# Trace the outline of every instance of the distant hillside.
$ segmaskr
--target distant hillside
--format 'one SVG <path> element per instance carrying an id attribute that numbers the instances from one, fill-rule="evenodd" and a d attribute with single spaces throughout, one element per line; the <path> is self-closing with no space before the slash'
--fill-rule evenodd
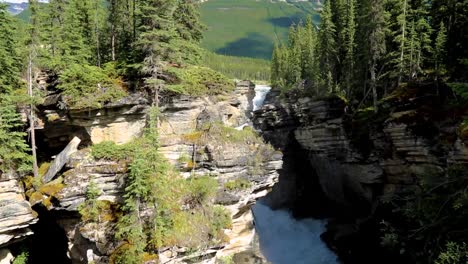
<path id="1" fill-rule="evenodd" d="M 8 6 L 7 10 L 11 13 L 11 14 L 16 15 L 22 12 L 26 9 L 28 8 L 28 4 L 26 1 L 23 3 L 13 3 L 5 2 Z M 1 0 L 0 2 L 2 2 Z"/>
<path id="2" fill-rule="evenodd" d="M 320 0 L 311 0 L 307 1 L 299 0 L 208 0 L 201 4 L 202 21 L 208 28 L 205 33 L 205 37 L 202 43 L 202 47 L 219 54 L 242 57 L 248 57 L 266 59 L 270 59 L 275 41 L 284 41 L 287 37 L 287 32 L 290 25 L 298 22 L 309 15 L 313 16 L 315 22 L 319 22 L 319 16 L 316 11 L 320 6 Z M 25 21 L 29 21 L 30 11 L 26 4 L 12 4 L 18 6 L 17 12 L 20 10 L 19 5 L 23 11 L 16 16 Z"/>
<path id="3" fill-rule="evenodd" d="M 308 15 L 313 15 L 314 21 L 318 22 L 319 18 L 316 9 L 321 2 L 316 0 L 310 1 L 300 1 L 288 3 L 284 1 L 274 2 L 270 0 L 209 0 L 201 5 L 202 20 L 208 27 L 202 46 L 207 49 L 220 54 L 235 56 L 270 59 L 273 47 L 275 41 L 281 40 L 285 40 L 289 26 L 293 23 L 297 23 Z"/>

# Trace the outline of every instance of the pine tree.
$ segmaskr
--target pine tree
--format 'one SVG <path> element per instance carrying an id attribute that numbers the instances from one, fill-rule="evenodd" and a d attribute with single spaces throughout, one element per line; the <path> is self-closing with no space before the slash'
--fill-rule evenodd
<path id="1" fill-rule="evenodd" d="M 286 78 L 288 85 L 294 85 L 298 84 L 301 79 L 302 72 L 301 63 L 302 65 L 301 58 L 302 55 L 301 50 L 301 40 L 300 35 L 302 30 L 300 26 L 296 26 L 292 25 L 289 31 L 289 41 L 288 39 L 289 47 L 288 58 L 287 62 L 288 68 L 288 72 Z"/>
<path id="2" fill-rule="evenodd" d="M 446 54 L 447 31 L 445 24 L 441 21 L 435 42 L 434 53 L 434 60 L 436 75 L 441 75 L 445 72 L 444 58 Z"/>
<path id="3" fill-rule="evenodd" d="M 365 52 L 367 53 L 366 57 L 368 60 L 367 65 L 368 69 L 367 71 L 370 76 L 370 86 L 373 101 L 374 111 L 378 111 L 377 107 L 378 93 L 377 89 L 378 73 L 378 67 L 381 59 L 385 56 L 387 51 L 385 39 L 386 35 L 388 18 L 384 9 L 385 0 L 366 0 L 364 3 L 364 13 L 367 13 L 365 29 L 369 43 Z"/>
<path id="4" fill-rule="evenodd" d="M 29 148 L 24 140 L 26 133 L 21 132 L 22 125 L 19 114 L 17 114 L 14 98 L 11 93 L 19 87 L 20 65 L 21 60 L 15 49 L 19 44 L 15 38 L 15 22 L 8 12 L 6 4 L 0 3 L 0 174 L 11 171 L 24 172 L 31 172 L 31 159 L 28 154 Z"/>
<path id="5" fill-rule="evenodd" d="M 354 78 L 355 70 L 354 68 L 356 59 L 355 56 L 356 40 L 355 42 L 356 32 L 356 0 L 348 0 L 346 11 L 346 20 L 345 41 L 344 39 L 345 47 L 344 72 L 344 78 L 346 89 L 346 94 L 348 98 L 351 98 L 352 84 Z"/>
<path id="6" fill-rule="evenodd" d="M 306 21 L 304 31 L 304 38 L 302 50 L 303 50 L 303 55 L 302 59 L 303 63 L 303 77 L 301 78 L 308 80 L 317 90 L 319 87 L 319 77 L 320 75 L 319 70 L 319 66 L 317 48 L 318 48 L 317 41 L 317 33 L 312 21 L 312 18 L 309 16 Z M 317 92 L 318 95 L 318 89 Z"/>
<path id="7" fill-rule="evenodd" d="M 14 37 L 14 32 L 16 29 L 14 26 L 13 18 L 8 14 L 6 5 L 0 2 L 0 93 L 8 92 L 12 90 L 14 85 L 18 82 L 18 73 L 20 70 L 20 65 L 18 56 L 17 52 L 15 48 L 18 44 Z"/>
<path id="8" fill-rule="evenodd" d="M 178 37 L 175 25 L 173 20 L 174 12 L 177 7 L 177 0 L 145 0 L 140 2 L 140 20 L 141 22 L 139 39 L 138 42 L 144 55 L 142 71 L 146 76 L 145 83 L 151 90 L 154 96 L 153 103 L 157 109 L 159 106 L 159 97 L 160 91 L 163 87 L 163 83 L 160 78 L 163 66 L 163 61 L 176 61 L 179 57 L 179 51 L 175 44 Z"/>
<path id="9" fill-rule="evenodd" d="M 321 21 L 319 35 L 320 66 L 321 68 L 321 78 L 327 81 L 326 85 L 328 90 L 331 92 L 334 92 L 334 82 L 333 84 L 336 60 L 337 56 L 336 39 L 335 33 L 336 34 L 335 26 L 332 20 L 331 0 L 326 0 L 323 9 L 321 13 Z"/>
<path id="10" fill-rule="evenodd" d="M 277 87 L 276 86 L 278 83 L 280 76 L 280 54 L 279 46 L 275 43 L 272 55 L 271 64 L 271 70 L 270 81 L 273 87 Z"/>

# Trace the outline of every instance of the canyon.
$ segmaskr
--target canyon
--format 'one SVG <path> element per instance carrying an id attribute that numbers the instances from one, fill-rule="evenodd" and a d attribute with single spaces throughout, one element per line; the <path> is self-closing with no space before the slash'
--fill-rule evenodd
<path id="1" fill-rule="evenodd" d="M 468 149 L 465 144 L 465 138 L 457 132 L 458 113 L 452 112 L 453 119 L 442 118 L 441 108 L 429 108 L 425 106 L 441 104 L 440 96 L 428 89 L 417 88 L 382 101 L 380 115 L 375 114 L 373 110 L 353 113 L 346 102 L 337 96 L 315 99 L 290 93 L 285 96 L 264 86 L 255 87 L 253 83 L 247 81 L 238 83 L 234 92 L 225 96 L 195 97 L 181 95 L 165 97 L 161 106 L 160 129 L 160 151 L 184 177 L 211 175 L 218 183 L 216 196 L 212 203 L 226 207 L 232 219 L 232 227 L 225 230 L 226 242 L 218 246 L 195 251 L 180 247 L 162 249 L 158 258 L 164 263 L 219 263 L 228 258 L 236 263 L 265 263 L 282 264 L 299 256 L 303 263 L 337 263 L 337 257 L 327 247 L 322 240 L 346 263 L 371 263 L 382 259 L 378 244 L 373 236 L 376 232 L 375 223 L 383 213 L 379 210 L 382 199 L 413 190 L 421 177 L 430 172 L 444 172 L 450 166 L 468 164 Z M 101 109 L 83 111 L 60 109 L 60 94 L 50 93 L 39 108 L 38 143 L 40 158 L 45 161 L 57 154 L 75 137 L 80 138 L 80 146 L 68 155 L 63 169 L 49 182 L 32 194 L 28 183 L 20 182 L 16 174 L 3 173 L 0 185 L 0 242 L 5 252 L 5 259 L 12 259 L 11 252 L 17 252 L 18 246 L 29 241 L 37 245 L 32 254 L 33 263 L 109 263 L 113 252 L 119 246 L 113 238 L 114 223 L 112 217 L 98 223 L 83 223 L 78 212 L 81 204 L 86 201 L 86 192 L 92 180 L 101 191 L 98 200 L 114 204 L 121 204 L 128 168 L 124 161 L 96 160 L 90 154 L 90 145 L 108 141 L 123 144 L 141 136 L 146 125 L 149 103 L 143 94 L 132 94 Z M 191 134 L 202 127 L 220 124 L 238 131 L 255 128 L 262 137 L 244 141 L 224 140 L 208 135 L 206 140 L 194 142 L 189 139 Z M 228 184 L 246 179 L 248 183 L 244 188 L 227 188 Z M 228 133 L 222 137 L 235 137 Z M 311 254 L 303 255 L 309 249 Z"/>

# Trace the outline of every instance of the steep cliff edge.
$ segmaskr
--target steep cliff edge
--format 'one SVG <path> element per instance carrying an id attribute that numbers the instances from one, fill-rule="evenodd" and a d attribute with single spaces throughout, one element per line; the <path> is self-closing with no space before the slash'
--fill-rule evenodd
<path id="1" fill-rule="evenodd" d="M 289 202 L 300 214 L 332 217 L 327 232 L 323 237 L 340 255 L 345 262 L 356 263 L 374 263 L 379 260 L 390 263 L 396 259 L 390 258 L 386 260 L 380 248 L 381 240 L 379 231 L 385 223 L 384 219 L 392 219 L 393 200 L 413 192 L 419 188 L 424 177 L 431 175 L 444 175 L 453 166 L 466 166 L 468 162 L 468 149 L 465 136 L 460 129 L 463 120 L 466 116 L 466 107 L 447 102 L 431 84 L 414 84 L 399 90 L 381 102 L 377 114 L 371 108 L 358 111 L 351 111 L 344 100 L 337 97 L 315 99 L 289 94 L 284 97 L 272 95 L 266 105 L 260 110 L 254 113 L 254 124 L 261 129 L 267 141 L 285 151 L 285 157 L 296 151 L 305 154 L 296 162 L 311 169 L 298 172 L 295 179 L 288 182 L 293 186 L 281 186 L 281 180 L 276 192 L 283 193 L 295 193 L 295 199 Z M 407 252 L 402 251 L 396 255 L 404 256 Z M 284 166 L 288 167 L 287 157 Z M 317 195 L 309 195 L 314 191 Z"/>
<path id="2" fill-rule="evenodd" d="M 166 96 L 161 105 L 159 119 L 160 151 L 180 175 L 188 180 L 207 177 L 216 182 L 215 194 L 206 205 L 225 208 L 230 218 L 230 227 L 223 229 L 222 241 L 211 243 L 211 234 L 206 239 L 206 245 L 200 248 L 190 248 L 197 242 L 185 241 L 186 245 L 166 247 L 158 250 L 158 255 L 165 263 L 208 262 L 240 253 L 258 260 L 263 259 L 254 248 L 254 239 L 253 217 L 250 209 L 257 199 L 266 195 L 278 180 L 278 171 L 282 166 L 282 154 L 264 142 L 248 124 L 253 107 L 254 85 L 249 82 L 239 84 L 233 93 L 215 96 L 195 97 L 176 95 Z M 62 229 L 68 244 L 67 254 L 73 263 L 112 263 L 116 252 L 126 245 L 115 239 L 117 220 L 120 216 L 131 165 L 128 159 L 98 158 L 93 154 L 93 145 L 113 142 L 123 146 L 132 145 L 134 140 L 142 136 L 147 125 L 149 103 L 142 94 L 133 94 L 100 109 L 83 111 L 60 109 L 60 98 L 48 98 L 40 110 L 40 137 L 39 145 L 41 160 L 47 161 L 60 150 L 75 136 L 82 139 L 78 151 L 69 156 L 64 167 L 51 182 L 40 186 L 35 182 L 27 184 L 29 201 L 43 212 L 45 207 L 53 214 L 53 221 Z M 99 209 L 96 219 L 90 221 L 90 211 L 83 211 L 90 200 L 90 190 L 96 190 L 97 194 L 94 198 Z M 144 214 L 151 214 L 152 209 L 143 207 Z M 192 204 L 184 204 L 181 208 L 191 208 Z"/>

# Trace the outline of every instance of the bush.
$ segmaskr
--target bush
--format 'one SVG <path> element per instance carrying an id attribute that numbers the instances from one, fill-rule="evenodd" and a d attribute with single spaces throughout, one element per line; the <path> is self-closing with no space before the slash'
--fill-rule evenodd
<path id="1" fill-rule="evenodd" d="M 27 264 L 28 262 L 29 253 L 27 249 L 25 248 L 21 248 L 21 250 L 20 254 L 15 257 L 12 264 Z"/>
<path id="2" fill-rule="evenodd" d="M 216 194 L 218 184 L 216 179 L 212 178 L 208 176 L 201 176 L 203 177 L 192 178 L 188 180 L 189 192 L 189 199 L 188 203 L 202 205 L 204 204 Z"/>
<path id="3" fill-rule="evenodd" d="M 72 64 L 59 75 L 59 82 L 58 89 L 62 90 L 63 92 L 65 102 L 71 109 L 93 109 L 100 108 L 107 103 L 113 102 L 125 96 L 126 93 L 121 86 L 119 80 L 110 78 L 108 74 L 102 69 L 98 67 L 87 65 Z M 108 73 L 113 72 L 112 70 L 108 69 Z"/>
<path id="4" fill-rule="evenodd" d="M 465 242 L 460 244 L 453 242 L 448 242 L 446 246 L 446 250 L 445 251 L 440 253 L 440 254 L 435 262 L 435 264 L 457 264 L 468 263 L 468 246 Z"/>
<path id="5" fill-rule="evenodd" d="M 220 73 L 209 68 L 196 66 L 188 66 L 184 68 L 167 67 L 167 72 L 174 77 L 174 81 L 165 87 L 169 90 L 178 93 L 195 96 L 212 95 L 217 95 L 233 91 L 235 87 L 233 81 Z"/>
<path id="6" fill-rule="evenodd" d="M 235 190 L 249 189 L 252 185 L 250 181 L 246 179 L 242 178 L 238 179 L 237 179 L 229 181 L 224 184 L 224 187 L 228 190 L 232 191 Z"/>
<path id="7" fill-rule="evenodd" d="M 137 144 L 131 143 L 126 144 L 122 145 L 118 145 L 111 141 L 105 141 L 100 143 L 96 144 L 91 147 L 91 154 L 95 159 L 114 160 L 128 160 L 132 155 L 135 149 Z"/>

